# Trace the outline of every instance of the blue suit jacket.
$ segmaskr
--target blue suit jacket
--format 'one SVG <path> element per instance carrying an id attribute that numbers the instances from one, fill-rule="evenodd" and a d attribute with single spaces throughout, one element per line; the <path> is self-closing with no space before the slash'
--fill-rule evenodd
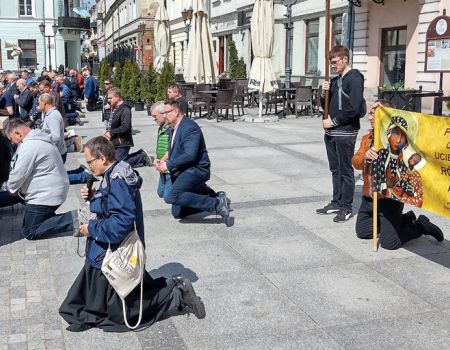
<path id="1" fill-rule="evenodd" d="M 203 171 L 207 170 L 209 180 L 210 161 L 206 147 L 203 134 L 199 126 L 193 121 L 185 116 L 184 116 L 179 124 L 172 147 L 173 129 L 171 130 L 169 140 L 169 156 L 166 164 L 171 174 L 172 179 L 175 180 L 182 172 L 192 168 L 197 168 Z"/>

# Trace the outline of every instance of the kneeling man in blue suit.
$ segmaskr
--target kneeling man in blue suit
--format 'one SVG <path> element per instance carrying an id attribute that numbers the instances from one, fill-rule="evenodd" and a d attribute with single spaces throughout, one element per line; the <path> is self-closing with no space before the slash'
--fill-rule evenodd
<path id="1" fill-rule="evenodd" d="M 165 102 L 164 111 L 165 118 L 173 127 L 169 140 L 168 160 L 159 162 L 156 167 L 161 173 L 169 169 L 173 185 L 172 189 L 168 195 L 164 197 L 165 202 L 172 205 L 172 215 L 176 218 L 183 218 L 189 215 L 201 212 L 215 212 L 223 218 L 227 226 L 229 225 L 229 205 L 231 201 L 227 198 L 225 192 L 221 191 L 217 193 L 205 184 L 210 178 L 210 161 L 206 147 L 203 134 L 199 126 L 193 121 L 187 117 L 185 107 L 176 100 L 170 100 Z"/>

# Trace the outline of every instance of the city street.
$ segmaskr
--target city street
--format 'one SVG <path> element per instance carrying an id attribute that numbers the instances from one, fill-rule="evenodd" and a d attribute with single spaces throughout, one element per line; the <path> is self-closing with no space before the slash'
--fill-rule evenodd
<path id="1" fill-rule="evenodd" d="M 318 117 L 289 117 L 273 123 L 250 123 L 199 119 L 198 123 L 203 130 L 212 164 L 212 176 L 209 184 L 213 189 L 225 191 L 232 201 L 233 227 L 226 227 L 215 214 L 198 215 L 181 220 L 172 219 L 169 206 L 156 195 L 158 175 L 153 167 L 137 169 L 145 180 L 141 192 L 144 204 L 147 260 L 147 269 L 153 277 L 182 273 L 194 282 L 195 290 L 205 303 L 207 316 L 201 321 L 193 315 L 170 318 L 140 332 L 107 333 L 94 329 L 81 333 L 72 333 L 65 330 L 67 325 L 58 314 L 59 306 L 84 263 L 76 251 L 84 252 L 84 238 L 79 241 L 71 235 L 38 241 L 25 241 L 20 232 L 23 210 L 19 207 L 0 209 L 0 349 L 87 349 L 163 349 L 167 350 L 190 349 L 255 349 L 325 349 L 450 349 L 450 241 L 449 220 L 427 213 L 428 217 L 442 228 L 447 239 L 440 243 L 428 236 L 413 240 L 397 251 L 380 250 L 372 253 L 371 242 L 357 239 L 354 230 L 356 217 L 344 223 L 333 223 L 333 216 L 316 215 L 315 210 L 327 204 L 331 197 L 331 179 L 324 145 L 322 123 Z M 154 154 L 157 126 L 145 112 L 133 112 L 134 150 L 143 148 Z M 104 131 L 99 112 L 88 113 L 84 126 L 74 128 L 86 141 Z M 79 208 L 81 184 L 70 187 L 69 195 L 60 212 Z M 74 169 L 84 162 L 83 153 L 69 153 L 66 169 Z M 358 209 L 362 183 L 359 172 L 354 174 L 358 177 L 354 205 L 354 214 Z M 364 121 L 358 139 L 368 130 L 368 122 Z M 257 109 L 245 112 L 256 116 Z M 414 209 L 417 215 L 423 211 Z"/>

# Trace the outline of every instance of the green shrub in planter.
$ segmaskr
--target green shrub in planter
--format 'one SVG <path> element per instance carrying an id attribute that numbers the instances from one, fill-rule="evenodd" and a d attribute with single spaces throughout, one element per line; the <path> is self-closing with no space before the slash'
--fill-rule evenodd
<path id="1" fill-rule="evenodd" d="M 114 65 L 114 66 L 111 78 L 112 80 L 113 86 L 120 88 L 121 87 L 122 71 L 122 67 L 120 64 L 120 62 L 116 61 Z"/>
<path id="2" fill-rule="evenodd" d="M 156 83 L 156 90 L 157 90 L 155 99 L 157 100 L 155 101 L 163 100 L 167 99 L 167 87 L 170 85 L 175 83 L 175 78 L 174 69 L 173 65 L 166 61 L 163 65 L 161 72 L 157 78 Z"/>
<path id="3" fill-rule="evenodd" d="M 153 65 L 150 65 L 148 70 L 145 76 L 142 80 L 141 89 L 142 99 L 145 100 L 146 104 L 151 106 L 152 104 L 156 102 L 157 88 L 156 83 L 158 76 L 155 70 L 154 69 Z"/>
<path id="4" fill-rule="evenodd" d="M 120 88 L 123 98 L 131 100 L 130 91 L 130 82 L 132 77 L 133 71 L 133 66 L 132 62 L 128 59 L 126 59 L 123 67 L 121 79 L 120 84 Z"/>

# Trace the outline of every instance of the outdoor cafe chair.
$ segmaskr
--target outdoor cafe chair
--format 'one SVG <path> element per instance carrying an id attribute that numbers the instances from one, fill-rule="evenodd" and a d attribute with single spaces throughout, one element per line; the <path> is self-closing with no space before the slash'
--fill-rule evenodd
<path id="1" fill-rule="evenodd" d="M 188 103 L 189 109 L 189 118 L 193 119 L 192 118 L 192 114 L 193 112 L 195 118 L 195 115 L 197 110 L 199 114 L 199 118 L 203 117 L 202 116 L 201 112 L 203 107 L 207 110 L 209 109 L 208 106 L 208 102 L 205 100 L 202 101 L 200 96 L 198 95 L 194 95 L 194 89 L 190 87 L 186 87 L 184 90 L 184 95 Z"/>
<path id="2" fill-rule="evenodd" d="M 286 101 L 287 104 L 293 103 L 295 116 L 298 117 L 299 113 L 305 112 L 305 116 L 310 110 L 311 114 L 314 112 L 313 98 L 312 87 L 310 86 L 304 86 L 296 88 L 294 99 L 290 98 L 289 97 Z"/>
<path id="3" fill-rule="evenodd" d="M 234 90 L 232 89 L 219 89 L 217 95 L 216 100 L 211 103 L 212 109 L 213 107 L 215 111 L 217 116 L 217 122 L 219 122 L 219 118 L 221 115 L 223 109 L 225 109 L 225 118 L 229 120 L 229 111 L 231 108 L 232 120 L 234 123 L 234 117 L 233 100 Z"/>
<path id="4" fill-rule="evenodd" d="M 240 117 L 240 112 L 239 108 L 241 108 L 242 112 L 242 115 L 244 115 L 244 92 L 245 86 L 243 85 L 237 85 L 235 89 L 234 88 L 233 103 L 233 108 L 236 107 L 237 109 L 238 114 Z"/>
<path id="5" fill-rule="evenodd" d="M 275 114 L 278 114 L 278 105 L 281 105 L 283 109 L 281 112 L 284 110 L 284 105 L 285 99 L 284 94 L 280 94 L 277 90 L 273 92 L 267 93 L 263 96 L 262 103 L 265 109 L 265 114 L 267 115 L 269 110 L 270 113 L 272 109 L 272 106 L 274 106 Z"/>

